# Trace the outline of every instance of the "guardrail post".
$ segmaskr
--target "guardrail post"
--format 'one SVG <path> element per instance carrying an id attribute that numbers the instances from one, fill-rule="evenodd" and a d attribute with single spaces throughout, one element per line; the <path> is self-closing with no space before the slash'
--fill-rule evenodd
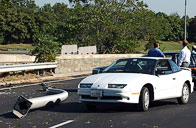
<path id="1" fill-rule="evenodd" d="M 40 76 L 40 73 L 38 69 L 37 71 L 37 75 Z"/>
<path id="2" fill-rule="evenodd" d="M 23 76 L 26 76 L 26 72 L 24 71 L 22 71 Z"/>
<path id="3" fill-rule="evenodd" d="M 44 71 L 43 69 L 43 75 L 47 74 L 46 73 L 45 69 Z"/>
<path id="4" fill-rule="evenodd" d="M 53 76 L 55 74 L 55 70 L 54 69 L 50 69 L 50 72 Z"/>

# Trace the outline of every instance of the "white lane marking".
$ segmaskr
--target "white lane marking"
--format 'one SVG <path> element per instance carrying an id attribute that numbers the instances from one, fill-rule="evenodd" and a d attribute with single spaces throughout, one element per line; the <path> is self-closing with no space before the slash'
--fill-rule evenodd
<path id="1" fill-rule="evenodd" d="M 57 128 L 70 123 L 74 122 L 74 120 L 70 120 L 65 122 L 64 122 L 51 127 L 48 128 Z"/>
<path id="2" fill-rule="evenodd" d="M 21 85 L 12 87 L 2 88 L 1 87 L 0 91 L 13 89 L 26 87 L 38 85 L 42 83 L 43 83 L 43 82 L 39 83 L 31 84 L 25 85 Z M 82 78 L 86 78 L 84 77 L 78 77 L 76 78 L 69 79 L 61 80 L 52 81 L 44 82 L 44 83 L 51 83 L 60 82 L 67 81 L 74 80 Z"/>

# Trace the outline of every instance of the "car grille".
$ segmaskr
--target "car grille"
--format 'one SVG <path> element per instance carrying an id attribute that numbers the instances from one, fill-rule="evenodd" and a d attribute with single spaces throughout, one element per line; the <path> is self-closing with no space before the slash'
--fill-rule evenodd
<path id="1" fill-rule="evenodd" d="M 118 96 L 104 96 L 99 98 L 97 97 L 92 97 L 88 95 L 82 95 L 81 98 L 84 99 L 93 99 L 97 100 L 95 99 L 106 100 L 122 100 L 122 97 Z"/>

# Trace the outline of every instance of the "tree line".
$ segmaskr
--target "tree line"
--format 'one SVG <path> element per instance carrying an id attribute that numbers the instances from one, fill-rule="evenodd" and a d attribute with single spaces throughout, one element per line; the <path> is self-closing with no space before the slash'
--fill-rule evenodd
<path id="1" fill-rule="evenodd" d="M 143 1 L 135 0 L 69 0 L 71 8 L 64 3 L 56 3 L 55 5 L 45 4 L 44 6 L 40 7 L 35 4 L 34 0 L 0 0 L 0 44 L 25 43 L 37 46 L 33 53 L 51 54 L 59 50 L 59 46 L 66 44 L 76 44 L 79 46 L 85 46 L 96 45 L 99 53 L 131 53 L 135 52 L 135 48 L 138 47 L 138 41 L 145 40 L 179 41 L 184 39 L 184 17 L 181 18 L 178 14 L 174 13 L 170 15 L 160 12 L 156 13 L 148 9 L 148 6 Z M 196 42 L 196 17 L 192 18 L 188 18 L 187 23 L 188 31 L 187 36 L 189 41 Z M 42 56 L 38 59 L 47 59 Z M 45 49 L 48 49 L 47 53 Z"/>

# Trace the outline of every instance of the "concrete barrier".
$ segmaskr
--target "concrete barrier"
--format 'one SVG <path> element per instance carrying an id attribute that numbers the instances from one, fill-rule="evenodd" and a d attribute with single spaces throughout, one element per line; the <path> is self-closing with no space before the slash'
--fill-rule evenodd
<path id="1" fill-rule="evenodd" d="M 62 55 L 67 54 L 77 54 L 78 50 L 77 45 L 62 45 L 61 53 Z"/>
<path id="2" fill-rule="evenodd" d="M 1 54 L 0 57 L 0 65 L 11 64 L 16 64 L 29 63 L 33 63 L 35 59 L 35 56 L 24 55 L 14 54 L 16 55 L 11 54 L 7 55 L 9 54 Z"/>
<path id="3" fill-rule="evenodd" d="M 96 54 L 94 55 L 90 54 L 88 55 L 62 55 L 58 57 L 57 57 L 58 67 L 57 67 L 55 72 L 57 73 L 64 74 L 70 73 L 81 72 L 92 71 L 93 68 L 97 67 L 110 65 L 110 64 L 118 59 L 122 58 L 139 57 L 143 54 Z"/>
<path id="4" fill-rule="evenodd" d="M 78 54 L 96 54 L 97 52 L 97 47 L 95 46 L 90 46 L 86 47 L 79 47 L 78 52 Z"/>
<path id="5" fill-rule="evenodd" d="M 90 71 L 91 72 L 93 68 L 97 67 L 110 65 L 110 64 L 118 59 L 122 58 L 139 57 L 143 54 L 89 54 L 87 55 L 61 55 L 58 57 L 57 58 L 56 62 L 58 62 L 57 68 L 55 69 L 55 73 L 60 74 L 70 74 L 74 73 L 85 72 Z M 23 55 L 1 55 L 0 58 L 0 65 L 11 64 L 32 63 L 35 59 L 35 56 Z"/>

